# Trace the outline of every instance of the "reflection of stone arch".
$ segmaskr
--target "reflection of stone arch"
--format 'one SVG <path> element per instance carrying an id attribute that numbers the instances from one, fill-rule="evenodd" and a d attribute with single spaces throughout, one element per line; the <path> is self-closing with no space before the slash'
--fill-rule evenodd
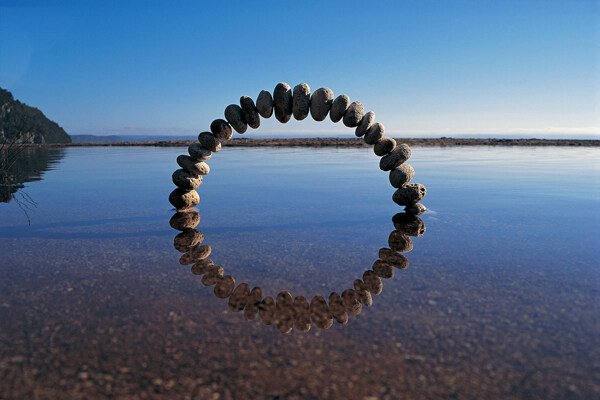
<path id="1" fill-rule="evenodd" d="M 275 324 L 282 333 L 289 333 L 294 328 L 306 332 L 311 328 L 311 322 L 321 329 L 329 329 L 333 324 L 334 318 L 338 323 L 347 324 L 350 315 L 360 314 L 363 305 L 372 306 L 372 294 L 379 295 L 383 288 L 382 278 L 389 279 L 393 277 L 395 268 L 408 269 L 409 261 L 402 253 L 411 252 L 413 245 L 410 236 L 422 236 L 425 231 L 425 223 L 414 214 L 398 213 L 392 219 L 395 230 L 390 233 L 388 241 L 389 248 L 379 249 L 379 257 L 370 269 L 364 272 L 361 279 L 354 280 L 352 289 L 346 289 L 340 294 L 332 291 L 327 300 L 318 294 L 309 301 L 303 296 L 293 297 L 288 291 L 281 291 L 274 300 L 271 296 L 263 297 L 262 289 L 257 286 L 251 289 L 247 283 L 236 284 L 235 278 L 230 275 L 224 275 L 224 269 L 208 258 L 211 253 L 211 246 L 203 245 L 204 235 L 195 228 L 200 221 L 200 216 L 194 209 L 175 213 L 170 221 L 172 228 L 182 231 L 174 238 L 174 248 L 183 253 L 179 262 L 184 265 L 193 265 L 191 269 L 193 274 L 202 276 L 202 283 L 206 286 L 215 285 L 214 293 L 217 298 L 229 299 L 229 308 L 235 312 L 243 312 L 245 320 L 252 321 L 258 314 L 265 325 Z"/>
<path id="2" fill-rule="evenodd" d="M 255 103 L 249 96 L 241 96 L 239 106 L 234 104 L 227 106 L 224 113 L 226 120 L 216 119 L 210 124 L 210 131 L 199 133 L 198 142 L 190 145 L 188 149 L 189 155 L 181 155 L 177 157 L 177 162 L 181 168 L 174 172 L 172 178 L 177 188 L 169 195 L 169 201 L 178 210 L 188 209 L 199 204 L 199 197 L 196 190 L 202 182 L 203 176 L 209 173 L 210 169 L 205 162 L 216 152 L 221 151 L 221 145 L 231 139 L 234 130 L 242 134 L 250 127 L 256 130 L 260 125 L 260 117 L 269 118 L 274 114 L 278 122 L 287 123 L 293 115 L 296 120 L 304 120 L 309 114 L 317 121 L 322 121 L 329 115 L 332 122 L 342 121 L 347 127 L 355 128 L 356 137 L 363 137 L 366 143 L 374 146 L 375 155 L 380 156 L 380 168 L 384 171 L 389 171 L 390 184 L 397 189 L 392 196 L 393 202 L 406 207 L 406 211 L 416 214 L 424 213 L 425 207 L 419 204 L 427 192 L 423 184 L 409 184 L 414 175 L 414 168 L 405 162 L 411 155 L 410 147 L 405 144 L 397 144 L 395 140 L 384 136 L 385 128 L 381 123 L 375 122 L 375 115 L 373 111 L 365 113 L 361 102 L 350 102 L 348 95 L 341 95 L 334 99 L 333 91 L 328 88 L 320 88 L 311 95 L 309 86 L 305 83 L 299 84 L 293 89 L 286 83 L 278 83 L 273 92 L 273 96 L 266 90 L 261 91 Z"/>

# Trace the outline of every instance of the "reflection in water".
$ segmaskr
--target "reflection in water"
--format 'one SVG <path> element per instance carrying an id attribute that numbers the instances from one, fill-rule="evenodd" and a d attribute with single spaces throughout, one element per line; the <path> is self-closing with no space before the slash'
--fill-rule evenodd
<path id="1" fill-rule="evenodd" d="M 229 298 L 228 305 L 233 312 L 243 312 L 246 320 L 251 321 L 258 315 L 265 325 L 275 324 L 281 333 L 290 333 L 293 328 L 305 332 L 309 331 L 312 323 L 321 329 L 330 329 L 334 320 L 341 324 L 346 324 L 350 317 L 361 313 L 363 305 L 369 307 L 373 304 L 372 295 L 381 294 L 383 287 L 383 279 L 392 279 L 396 269 L 408 269 L 409 261 L 402 253 L 410 252 L 413 248 L 412 237 L 422 236 L 425 232 L 425 224 L 418 216 L 404 212 L 394 215 L 392 219 L 395 229 L 390 233 L 388 241 L 389 247 L 380 249 L 378 259 L 373 263 L 372 268 L 364 272 L 361 279 L 354 280 L 353 288 L 344 290 L 341 294 L 334 292 L 329 295 L 328 300 L 319 295 L 314 296 L 310 302 L 303 296 L 292 297 L 289 291 L 281 291 L 274 300 L 270 295 L 263 298 L 262 288 L 258 287 L 251 288 L 247 283 L 240 283 L 236 288 L 236 282 L 233 276 L 224 274 L 224 269 L 208 258 L 211 253 L 211 246 L 203 245 L 204 235 L 194 228 L 200 223 L 200 215 L 192 209 L 175 213 L 169 222 L 172 228 L 182 231 L 174 239 L 174 247 L 183 254 L 179 260 L 182 265 L 192 265 L 191 272 L 196 275 L 202 276 L 201 281 L 205 286 L 214 286 L 214 295 L 219 298 Z"/>
<path id="2" fill-rule="evenodd" d="M 18 191 L 24 188 L 23 183 L 41 180 L 44 172 L 53 169 L 53 165 L 59 162 L 65 155 L 65 149 L 61 148 L 53 148 L 21 146 L 21 147 L 4 148 L 0 147 L 0 202 L 7 203 L 13 199 L 17 202 L 22 200 L 27 202 L 28 196 L 23 193 L 19 193 L 21 199 L 16 196 Z"/>

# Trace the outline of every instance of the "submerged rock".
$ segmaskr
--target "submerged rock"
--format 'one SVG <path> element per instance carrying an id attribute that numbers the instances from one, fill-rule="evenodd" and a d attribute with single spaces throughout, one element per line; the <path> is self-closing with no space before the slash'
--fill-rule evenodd
<path id="1" fill-rule="evenodd" d="M 362 280 L 358 279 L 356 279 L 353 284 L 355 291 L 356 292 L 361 303 L 368 307 L 370 307 L 373 303 L 371 294 L 368 289 L 366 285 Z"/>
<path id="2" fill-rule="evenodd" d="M 193 228 L 198 225 L 200 219 L 198 213 L 198 218 L 197 222 L 195 221 L 188 225 L 194 225 L 190 228 L 186 228 L 182 232 L 175 236 L 174 241 L 174 248 L 179 251 L 183 253 L 188 252 L 193 247 L 203 242 L 204 238 L 203 233 Z M 172 217 L 171 221 L 174 219 Z M 173 224 L 170 225 L 173 226 Z"/>
<path id="3" fill-rule="evenodd" d="M 218 281 L 214 289 L 214 293 L 217 298 L 226 298 L 230 296 L 235 286 L 235 279 L 231 275 L 227 275 Z"/>
<path id="4" fill-rule="evenodd" d="M 413 243 L 410 237 L 403 232 L 397 230 L 390 233 L 388 240 L 389 247 L 393 250 L 404 253 L 412 251 L 413 247 Z"/>
<path id="5" fill-rule="evenodd" d="M 380 259 L 375 261 L 372 267 L 372 268 L 376 275 L 380 277 L 380 278 L 389 279 L 393 278 L 394 274 L 394 270 L 392 266 L 384 261 Z"/>
<path id="6" fill-rule="evenodd" d="M 311 320 L 318 328 L 323 329 L 328 329 L 332 326 L 333 322 L 329 308 L 325 299 L 321 296 L 316 296 L 312 298 L 310 305 L 310 310 Z"/>
<path id="7" fill-rule="evenodd" d="M 379 258 L 389 264 L 397 268 L 402 270 L 408 268 L 409 264 L 409 260 L 403 255 L 394 250 L 387 248 L 381 248 L 379 251 Z"/>
<path id="8" fill-rule="evenodd" d="M 329 297 L 329 310 L 331 314 L 336 321 L 341 324 L 346 324 L 348 321 L 348 316 L 346 311 L 342 300 L 339 294 L 335 292 L 332 292 Z"/>
<path id="9" fill-rule="evenodd" d="M 418 217 L 412 214 L 404 213 L 397 213 L 392 217 L 392 221 L 396 230 L 401 231 L 410 236 L 419 237 L 425 233 L 426 229 L 425 223 Z"/>
<path id="10" fill-rule="evenodd" d="M 427 209 L 423 204 L 419 203 L 409 206 L 405 207 L 405 212 L 415 215 L 421 215 L 427 211 Z"/>

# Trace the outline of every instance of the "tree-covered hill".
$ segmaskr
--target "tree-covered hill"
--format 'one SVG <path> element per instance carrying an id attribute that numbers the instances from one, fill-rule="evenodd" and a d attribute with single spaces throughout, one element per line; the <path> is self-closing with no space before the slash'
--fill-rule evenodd
<path id="1" fill-rule="evenodd" d="M 0 143 L 35 143 L 39 144 L 48 143 L 70 143 L 72 138 L 56 123 L 48 119 L 39 109 L 29 106 L 14 99 L 11 93 L 4 89 L 0 88 Z"/>

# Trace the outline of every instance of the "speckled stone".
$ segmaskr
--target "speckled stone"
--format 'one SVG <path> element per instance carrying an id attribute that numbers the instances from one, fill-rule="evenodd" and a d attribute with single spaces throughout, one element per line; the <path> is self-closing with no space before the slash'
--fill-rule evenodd
<path id="1" fill-rule="evenodd" d="M 204 238 L 203 233 L 195 229 L 189 228 L 175 236 L 174 241 L 174 248 L 178 251 L 182 253 L 188 252 L 193 247 L 203 242 Z M 198 214 L 198 220 L 193 224 L 189 224 L 196 226 L 200 220 Z"/>
<path id="2" fill-rule="evenodd" d="M 186 209 L 191 208 L 199 204 L 200 199 L 198 193 L 194 190 L 189 191 L 178 188 L 173 190 L 169 196 L 169 202 L 178 210 L 182 210 Z"/>
<path id="3" fill-rule="evenodd" d="M 312 298 L 310 305 L 310 310 L 311 320 L 318 328 L 323 329 L 328 329 L 332 326 L 333 322 L 326 300 L 321 296 L 316 296 Z"/>
<path id="4" fill-rule="evenodd" d="M 383 288 L 383 284 L 380 278 L 376 275 L 374 271 L 368 270 L 363 273 L 362 281 L 363 281 L 368 291 L 373 294 L 377 295 L 381 293 Z"/>
<path id="5" fill-rule="evenodd" d="M 341 324 L 346 324 L 348 321 L 348 315 L 345 309 L 341 298 L 339 294 L 335 292 L 332 292 L 329 297 L 329 310 L 331 314 L 336 321 Z"/>
<path id="6" fill-rule="evenodd" d="M 411 181 L 414 176 L 414 168 L 409 164 L 401 164 L 395 168 L 390 171 L 389 176 L 389 180 L 391 184 L 394 188 L 399 188 L 403 187 Z"/>
<path id="7" fill-rule="evenodd" d="M 232 293 L 234 289 L 235 285 L 235 279 L 230 275 L 225 276 L 217 282 L 214 289 L 214 293 L 217 298 L 225 298 L 229 297 Z"/>
<path id="8" fill-rule="evenodd" d="M 297 296 L 294 300 L 294 323 L 297 330 L 304 332 L 308 332 L 311 328 L 310 309 L 310 305 L 308 301 L 305 297 L 301 296 Z"/>
<path id="9" fill-rule="evenodd" d="M 373 124 L 375 120 L 375 113 L 372 111 L 365 113 L 364 115 L 356 128 L 355 133 L 356 137 L 361 137 L 365 135 L 371 127 Z"/>
<path id="10" fill-rule="evenodd" d="M 305 119 L 308 115 L 310 110 L 310 89 L 309 85 L 305 83 L 302 83 L 294 87 L 293 92 L 293 96 L 292 107 L 293 115 L 296 120 L 301 120 Z"/>
<path id="11" fill-rule="evenodd" d="M 260 119 L 257 108 L 254 103 L 253 99 L 247 96 L 242 96 L 240 99 L 240 105 L 242 110 L 243 116 L 248 125 L 253 129 L 257 129 L 260 125 Z"/>
<path id="12" fill-rule="evenodd" d="M 273 98 L 269 91 L 263 90 L 259 94 L 256 101 L 256 106 L 259 114 L 264 118 L 270 118 L 273 113 L 273 106 L 274 108 Z"/>
<path id="13" fill-rule="evenodd" d="M 392 217 L 392 221 L 396 230 L 401 231 L 410 236 L 419 237 L 425 233 L 426 229 L 425 222 L 424 224 L 423 220 L 413 214 L 403 213 L 397 213 Z"/>
<path id="14" fill-rule="evenodd" d="M 286 83 L 279 83 L 275 88 L 273 94 L 274 108 L 275 112 L 275 116 L 278 121 L 282 123 L 287 123 L 291 119 L 293 102 L 292 93 L 290 86 Z"/>
<path id="15" fill-rule="evenodd" d="M 361 121 L 364 115 L 364 105 L 360 102 L 352 102 L 349 106 L 346 112 L 343 117 L 343 124 L 348 127 L 357 127 Z"/>
<path id="16" fill-rule="evenodd" d="M 192 158 L 199 162 L 200 161 L 205 161 L 211 158 L 212 154 L 213 153 L 209 150 L 205 148 L 199 143 L 192 143 L 192 144 L 188 146 L 188 152 Z"/>
<path id="17" fill-rule="evenodd" d="M 211 286 L 216 284 L 223 276 L 224 270 L 222 267 L 218 266 L 214 266 L 209 269 L 204 275 L 201 280 L 202 284 L 206 286 Z"/>
<path id="18" fill-rule="evenodd" d="M 221 150 L 221 144 L 218 138 L 211 133 L 209 132 L 203 132 L 198 135 L 198 140 L 203 147 L 211 151 L 212 152 L 217 152 Z"/>
<path id="19" fill-rule="evenodd" d="M 200 260 L 195 263 L 191 268 L 191 272 L 195 275 L 203 275 L 214 266 L 214 261 L 211 261 L 213 260 L 207 258 L 207 259 Z"/>
<path id="20" fill-rule="evenodd" d="M 265 325 L 271 325 L 275 321 L 276 313 L 275 302 L 271 296 L 267 296 L 260 302 L 258 307 L 261 320 Z"/>
<path id="21" fill-rule="evenodd" d="M 405 212 L 415 215 L 420 215 L 424 214 L 427 210 L 426 206 L 420 203 L 418 203 L 411 206 L 409 206 L 405 207 Z"/>
<path id="22" fill-rule="evenodd" d="M 380 159 L 380 169 L 384 171 L 390 171 L 398 166 L 408 160 L 411 154 L 411 150 L 409 146 L 405 144 L 397 144 L 396 148 L 391 152 Z"/>
<path id="23" fill-rule="evenodd" d="M 246 132 L 248 126 L 243 114 L 241 107 L 235 104 L 230 104 L 232 105 L 227 106 L 224 112 L 225 118 L 234 130 L 240 134 Z"/>
<path id="24" fill-rule="evenodd" d="M 327 116 L 329 112 L 333 102 L 334 94 L 332 90 L 326 87 L 318 89 L 312 94 L 310 101 L 310 111 L 312 118 L 316 121 L 323 121 Z"/>
<path id="25" fill-rule="evenodd" d="M 330 111 L 330 118 L 332 122 L 337 123 L 342 119 L 346 112 L 350 104 L 350 98 L 344 94 L 337 97 L 333 102 Z"/>
<path id="26" fill-rule="evenodd" d="M 381 248 L 379 251 L 379 258 L 389 264 L 399 269 L 403 270 L 408 268 L 409 264 L 409 260 L 403 255 L 394 250 L 387 248 Z"/>
<path id="27" fill-rule="evenodd" d="M 242 311 L 245 307 L 250 293 L 250 286 L 246 283 L 240 283 L 235 289 L 231 295 L 229 299 L 228 304 L 229 308 L 234 312 L 238 312 Z"/>
<path id="28" fill-rule="evenodd" d="M 200 222 L 200 217 L 199 213 L 193 210 L 189 210 L 181 212 L 176 212 L 171 218 L 169 222 L 171 227 L 177 230 L 184 231 L 195 228 Z"/>
<path id="29" fill-rule="evenodd" d="M 385 128 L 383 124 L 379 123 L 374 123 L 372 125 L 364 136 L 364 142 L 370 145 L 373 145 L 377 143 L 383 136 L 385 131 Z"/>
<path id="30" fill-rule="evenodd" d="M 232 128 L 227 121 L 221 119 L 217 119 L 212 122 L 210 126 L 210 130 L 214 136 L 218 138 L 222 143 L 224 143 L 231 139 L 233 134 Z"/>
<path id="31" fill-rule="evenodd" d="M 210 171 L 209 165 L 201 161 L 197 161 L 193 158 L 187 155 L 179 155 L 177 158 L 177 162 L 180 167 L 193 174 L 198 175 L 207 175 Z"/>
<path id="32" fill-rule="evenodd" d="M 404 187 L 397 189 L 394 193 L 392 197 L 393 201 L 397 204 L 403 206 L 410 206 L 419 202 L 423 199 L 426 194 L 426 188 L 422 184 L 416 183 L 412 183 L 414 184 L 409 184 Z"/>
<path id="33" fill-rule="evenodd" d="M 262 289 L 259 287 L 254 287 L 250 292 L 247 299 L 246 306 L 244 310 L 244 318 L 248 321 L 252 321 L 256 316 L 259 310 L 259 305 L 262 299 Z"/>
<path id="34" fill-rule="evenodd" d="M 390 248 L 395 251 L 399 252 L 404 253 L 412 251 L 413 247 L 413 243 L 410 237 L 404 233 L 400 231 L 392 231 L 388 239 L 388 243 Z"/>
<path id="35" fill-rule="evenodd" d="M 283 291 L 278 294 L 276 301 L 276 325 L 279 331 L 283 333 L 289 333 L 293 329 L 294 317 L 294 309 L 293 302 L 291 294 L 287 291 Z"/>
<path id="36" fill-rule="evenodd" d="M 172 176 L 172 180 L 175 185 L 184 190 L 194 190 L 200 186 L 202 182 L 202 176 L 196 175 L 189 172 L 183 169 L 178 169 L 173 172 Z"/>
<path id="37" fill-rule="evenodd" d="M 181 257 L 179 261 L 183 265 L 187 265 L 192 264 L 199 261 L 207 258 L 211 253 L 211 247 L 208 245 L 199 245 L 192 247 L 192 249 Z"/>
<path id="38" fill-rule="evenodd" d="M 380 278 L 389 279 L 393 278 L 394 274 L 394 270 L 392 266 L 384 261 L 380 259 L 375 261 L 372 267 L 372 268 L 376 275 L 380 277 Z"/>
<path id="39" fill-rule="evenodd" d="M 353 285 L 356 292 L 361 303 L 368 307 L 370 307 L 373 303 L 371 294 L 363 281 L 359 279 L 356 279 Z"/>
<path id="40" fill-rule="evenodd" d="M 394 139 L 387 137 L 383 136 L 374 146 L 374 153 L 378 156 L 382 157 L 388 154 L 394 150 L 396 146 L 396 142 Z"/>
<path id="41" fill-rule="evenodd" d="M 343 305 L 347 313 L 351 315 L 358 315 L 362 310 L 362 305 L 358 295 L 355 290 L 351 289 L 345 289 L 341 296 Z"/>

